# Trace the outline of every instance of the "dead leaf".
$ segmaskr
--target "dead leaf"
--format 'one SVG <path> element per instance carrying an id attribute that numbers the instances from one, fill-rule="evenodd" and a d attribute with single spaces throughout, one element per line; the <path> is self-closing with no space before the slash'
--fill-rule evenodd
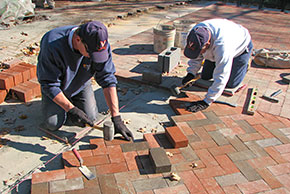
<path id="1" fill-rule="evenodd" d="M 45 137 L 47 136 L 43 136 L 42 135 L 41 140 L 49 140 L 51 138 Z"/>
<path id="2" fill-rule="evenodd" d="M 173 157 L 173 154 L 170 152 L 166 152 L 166 155 L 170 157 Z"/>
<path id="3" fill-rule="evenodd" d="M 137 131 L 137 132 L 144 133 L 146 132 L 146 128 L 139 128 Z"/>
<path id="4" fill-rule="evenodd" d="M 129 119 L 125 119 L 123 120 L 124 124 L 130 124 L 131 122 L 131 120 Z"/>
<path id="5" fill-rule="evenodd" d="M 195 168 L 198 166 L 197 163 L 192 163 L 190 166 L 190 167 Z"/>
<path id="6" fill-rule="evenodd" d="M 181 179 L 176 173 L 172 172 L 171 174 L 170 172 L 170 180 L 175 181 L 179 181 Z"/>
<path id="7" fill-rule="evenodd" d="M 156 128 L 152 128 L 151 131 L 151 133 L 156 133 L 157 131 L 157 129 Z"/>

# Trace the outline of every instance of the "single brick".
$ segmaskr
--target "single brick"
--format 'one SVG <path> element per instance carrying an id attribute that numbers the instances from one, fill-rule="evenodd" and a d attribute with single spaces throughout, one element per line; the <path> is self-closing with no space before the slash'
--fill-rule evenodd
<path id="1" fill-rule="evenodd" d="M 235 163 L 235 164 L 243 174 L 249 181 L 255 181 L 261 179 L 260 175 L 259 175 L 255 169 L 250 166 L 247 162 L 243 161 L 238 161 L 233 163 Z"/>
<path id="2" fill-rule="evenodd" d="M 27 102 L 33 99 L 33 93 L 34 93 L 32 88 L 26 87 L 21 85 L 17 85 L 17 86 L 12 87 L 10 90 L 12 94 L 12 96 L 14 96 L 18 99 L 23 102 Z"/>
<path id="3" fill-rule="evenodd" d="M 82 177 L 77 177 L 79 178 L 69 179 L 61 180 L 51 181 L 49 184 L 49 189 L 50 193 L 54 193 L 67 191 L 71 191 L 79 189 L 84 189 L 84 183 Z"/>
<path id="4" fill-rule="evenodd" d="M 166 181 L 163 177 L 159 177 L 155 178 L 145 179 L 139 180 L 132 182 L 134 187 L 136 191 L 137 192 L 141 192 L 156 189 L 168 187 Z"/>
<path id="5" fill-rule="evenodd" d="M 100 165 L 96 166 L 97 173 L 100 174 L 106 174 L 113 173 L 124 172 L 128 171 L 128 170 L 127 166 L 125 162 L 121 162 L 119 163 L 115 163 Z"/>
<path id="6" fill-rule="evenodd" d="M 174 127 L 169 127 L 165 128 L 165 133 L 167 137 L 171 143 L 175 148 L 187 147 L 188 143 L 188 140 L 181 130 L 176 126 L 172 126 Z"/>
<path id="7" fill-rule="evenodd" d="M 2 74 L 10 76 L 13 76 L 13 81 L 14 85 L 18 85 L 18 84 L 22 83 L 23 77 L 22 78 L 22 73 L 13 71 L 10 69 L 8 69 L 0 73 Z"/>
<path id="8" fill-rule="evenodd" d="M 21 63 L 19 63 L 18 66 L 21 66 L 28 67 L 30 71 L 30 79 L 38 77 L 36 75 L 37 70 L 37 66 L 35 65 L 23 62 Z"/>
<path id="9" fill-rule="evenodd" d="M 9 75 L 1 74 L 0 72 L 0 89 L 4 89 L 8 90 L 14 86 L 14 83 L 13 76 Z"/>
<path id="10" fill-rule="evenodd" d="M 0 90 L 0 103 L 4 102 L 5 98 L 6 98 L 7 92 L 6 90 Z"/>
<path id="11" fill-rule="evenodd" d="M 106 175 L 102 175 L 98 176 L 99 180 L 100 190 L 101 188 L 101 193 L 113 194 L 117 194 L 119 193 L 117 184 L 115 178 L 113 174 L 108 174 Z"/>
<path id="12" fill-rule="evenodd" d="M 153 165 L 153 168 L 156 174 L 157 173 L 170 172 L 171 170 L 171 165 L 170 161 L 167 156 L 165 150 L 162 148 L 151 148 L 149 151 L 149 157 Z"/>
<path id="13" fill-rule="evenodd" d="M 248 181 L 241 173 L 233 173 L 235 174 L 230 174 L 222 176 L 216 177 L 215 176 L 216 181 L 220 184 L 219 185 L 223 187 L 233 185 L 245 183 L 249 182 Z"/>
<path id="14" fill-rule="evenodd" d="M 29 80 L 20 84 L 19 85 L 27 87 L 32 89 L 33 91 L 33 97 L 41 96 L 41 89 L 40 84 L 33 82 Z"/>
<path id="15" fill-rule="evenodd" d="M 43 182 L 45 183 L 41 183 L 33 184 L 31 186 L 31 194 L 39 194 L 39 193 L 43 194 L 47 194 L 49 193 L 48 182 Z"/>
<path id="16" fill-rule="evenodd" d="M 40 183 L 48 182 L 56 180 L 61 180 L 65 179 L 65 173 L 64 169 L 59 169 L 61 170 L 56 170 L 43 172 L 35 173 L 32 174 L 32 179 L 31 183 L 33 184 Z"/>
<path id="17" fill-rule="evenodd" d="M 150 70 L 142 72 L 142 81 L 148 82 L 151 83 L 161 84 L 162 82 L 162 74 L 157 72 L 149 71 Z"/>
<path id="18" fill-rule="evenodd" d="M 21 81 L 23 82 L 28 81 L 30 78 L 30 68 L 22 66 L 19 66 L 17 65 L 13 67 L 12 66 L 11 71 L 19 72 L 22 73 L 23 80 Z"/>
<path id="19" fill-rule="evenodd" d="M 153 133 L 147 133 L 143 135 L 143 139 L 148 142 L 149 147 L 152 148 L 156 147 L 160 147 L 159 143 L 157 142 L 155 138 Z"/>

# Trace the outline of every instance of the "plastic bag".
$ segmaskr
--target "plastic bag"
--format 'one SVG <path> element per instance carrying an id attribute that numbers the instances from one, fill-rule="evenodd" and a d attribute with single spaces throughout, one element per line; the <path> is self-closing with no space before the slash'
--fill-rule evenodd
<path id="1" fill-rule="evenodd" d="M 32 2 L 31 0 L 0 0 L 0 23 L 3 24 L 10 24 L 8 23 L 13 22 L 16 20 L 21 20 L 26 17 L 34 16 L 34 10 L 35 6 Z"/>
<path id="2" fill-rule="evenodd" d="M 271 51 L 266 49 L 262 49 L 257 51 L 254 58 L 254 62 L 258 65 L 264 66 L 267 67 L 278 68 L 283 69 L 290 68 L 290 50 L 286 51 L 276 50 Z"/>

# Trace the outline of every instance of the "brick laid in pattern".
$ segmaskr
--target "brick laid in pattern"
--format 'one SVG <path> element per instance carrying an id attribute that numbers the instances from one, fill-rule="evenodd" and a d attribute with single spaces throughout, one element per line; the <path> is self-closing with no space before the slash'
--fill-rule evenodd
<path id="1" fill-rule="evenodd" d="M 168 127 L 165 129 L 165 133 L 167 137 L 171 143 L 175 148 L 187 147 L 188 143 L 188 139 L 187 138 L 179 128 L 180 127 L 174 126 L 172 127 Z"/>

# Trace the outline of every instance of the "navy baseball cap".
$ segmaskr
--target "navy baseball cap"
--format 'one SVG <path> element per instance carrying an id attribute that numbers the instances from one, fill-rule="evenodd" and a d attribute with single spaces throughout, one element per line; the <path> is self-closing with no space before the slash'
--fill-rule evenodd
<path id="1" fill-rule="evenodd" d="M 210 39 L 210 34 L 208 30 L 204 27 L 198 27 L 193 29 L 192 29 L 187 37 L 187 42 L 186 46 L 184 50 L 184 55 L 188 58 L 193 59 L 197 58 L 206 42 Z"/>
<path id="2" fill-rule="evenodd" d="M 98 21 L 93 21 L 83 24 L 79 27 L 79 35 L 84 43 L 88 46 L 88 52 L 93 63 L 102 63 L 107 61 L 109 56 L 108 49 L 108 34 L 106 26 L 102 23 Z"/>

